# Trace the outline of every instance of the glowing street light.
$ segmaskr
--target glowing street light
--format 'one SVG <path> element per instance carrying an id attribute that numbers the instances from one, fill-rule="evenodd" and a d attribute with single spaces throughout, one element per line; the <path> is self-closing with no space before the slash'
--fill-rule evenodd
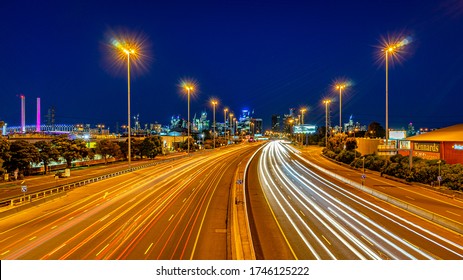
<path id="1" fill-rule="evenodd" d="M 224 108 L 224 139 L 226 138 L 227 128 L 227 113 L 229 110 L 228 108 Z"/>
<path id="2" fill-rule="evenodd" d="M 308 110 L 306 108 L 302 108 L 301 110 L 300 108 L 302 122 L 301 125 L 304 125 L 304 113 Z"/>
<path id="3" fill-rule="evenodd" d="M 331 102 L 332 101 L 327 99 L 322 102 L 325 104 L 325 120 L 326 118 L 325 125 L 325 147 L 327 147 L 327 143 L 328 139 L 327 137 L 328 131 L 328 106 Z"/>
<path id="4" fill-rule="evenodd" d="M 130 84 L 131 58 L 135 61 L 140 60 L 143 55 L 140 52 L 142 49 L 141 43 L 135 39 L 131 38 L 112 38 L 111 43 L 111 47 L 115 54 L 116 60 L 122 61 L 125 60 L 127 61 L 127 76 L 128 106 L 128 162 L 129 168 L 131 165 L 131 128 L 130 119 L 131 121 L 130 112 Z"/>
<path id="5" fill-rule="evenodd" d="M 228 141 L 230 141 L 230 139 L 232 134 L 233 126 L 233 122 L 232 124 L 234 114 L 233 113 L 229 113 L 229 119 L 230 133 Z"/>
<path id="6" fill-rule="evenodd" d="M 215 150 L 215 146 L 216 144 L 215 145 L 216 140 L 215 142 L 216 132 L 216 125 L 215 114 L 216 106 L 218 103 L 218 101 L 216 100 L 212 100 L 212 102 L 211 102 L 213 106 L 213 127 L 214 125 L 213 134 L 214 134 L 213 141 L 213 147 Z"/>
<path id="7" fill-rule="evenodd" d="M 384 52 L 385 62 L 385 70 L 386 78 L 385 82 L 386 100 L 386 145 L 388 145 L 389 134 L 388 119 L 388 62 L 388 58 L 389 56 L 393 56 L 399 52 L 403 47 L 411 42 L 411 40 L 408 36 L 407 38 L 403 39 L 400 41 L 392 43 L 386 43 L 383 49 L 381 50 Z"/>
<path id="8" fill-rule="evenodd" d="M 188 113 L 187 128 L 188 133 L 187 136 L 187 154 L 189 154 L 190 150 L 190 139 L 189 141 L 190 135 L 190 96 L 192 92 L 194 92 L 197 86 L 195 82 L 191 80 L 181 80 L 181 88 L 187 92 Z"/>
<path id="9" fill-rule="evenodd" d="M 336 84 L 336 89 L 340 90 L 339 91 L 340 100 L 339 105 L 340 103 L 339 121 L 339 130 L 341 134 L 342 132 L 342 90 L 348 86 L 348 84 L 346 83 L 339 83 L 341 84 Z"/>

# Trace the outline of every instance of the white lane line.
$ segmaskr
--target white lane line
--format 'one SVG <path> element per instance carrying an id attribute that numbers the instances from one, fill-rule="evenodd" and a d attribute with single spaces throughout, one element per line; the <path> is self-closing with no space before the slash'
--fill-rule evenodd
<path id="1" fill-rule="evenodd" d="M 57 225 L 56 225 L 51 228 L 52 229 L 58 228 L 57 227 Z"/>
<path id="2" fill-rule="evenodd" d="M 2 256 L 10 252 L 10 250 L 8 250 L 4 252 L 0 255 Z"/>
<path id="3" fill-rule="evenodd" d="M 416 200 L 415 199 L 409 196 L 404 196 L 412 200 Z"/>
<path id="4" fill-rule="evenodd" d="M 152 242 L 149 247 L 147 249 L 144 254 L 146 255 L 148 251 L 149 251 L 153 244 Z"/>
<path id="5" fill-rule="evenodd" d="M 104 250 L 109 246 L 109 243 L 101 249 L 96 255 L 97 256 Z"/>
<path id="6" fill-rule="evenodd" d="M 461 215 L 447 210 L 446 212 L 460 217 Z"/>
<path id="7" fill-rule="evenodd" d="M 33 240 L 36 239 L 37 236 L 33 236 L 35 237 L 32 237 L 28 240 L 31 241 Z"/>
<path id="8" fill-rule="evenodd" d="M 301 209 L 299 212 L 303 215 L 302 216 L 306 217 L 305 216 L 305 215 Z"/>
<path id="9" fill-rule="evenodd" d="M 69 220 L 71 220 L 75 217 L 70 217 Z"/>
<path id="10" fill-rule="evenodd" d="M 174 216 L 174 214 L 172 214 L 168 220 L 168 221 L 172 221 L 171 220 Z"/>
<path id="11" fill-rule="evenodd" d="M 184 198 L 182 202 L 183 204 L 185 202 L 187 198 Z"/>

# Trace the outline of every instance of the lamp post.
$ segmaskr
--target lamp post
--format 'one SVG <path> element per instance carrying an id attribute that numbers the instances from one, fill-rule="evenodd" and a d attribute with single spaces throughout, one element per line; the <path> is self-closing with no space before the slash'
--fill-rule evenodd
<path id="1" fill-rule="evenodd" d="M 227 140 L 227 145 L 229 141 L 230 143 L 230 139 L 232 134 L 233 126 L 233 122 L 232 124 L 234 114 L 233 113 L 229 113 L 229 123 L 230 131 L 229 138 Z"/>
<path id="2" fill-rule="evenodd" d="M 227 116 L 228 108 L 224 108 L 224 136 L 223 134 L 224 138 L 224 139 L 228 138 L 226 137 L 227 129 Z"/>
<path id="3" fill-rule="evenodd" d="M 339 101 L 340 105 L 339 120 L 339 132 L 342 133 L 342 90 L 348 85 L 344 84 L 337 84 L 336 87 L 336 89 L 339 89 L 340 103 Z"/>
<path id="4" fill-rule="evenodd" d="M 389 56 L 391 56 L 398 52 L 401 48 L 410 43 L 409 37 L 406 38 L 401 40 L 402 41 L 391 43 L 386 43 L 386 45 L 383 49 L 383 51 L 385 55 L 385 81 L 386 103 L 386 134 L 386 145 L 388 145 L 389 136 L 388 115 L 388 66 Z"/>
<path id="5" fill-rule="evenodd" d="M 327 147 L 327 145 L 328 137 L 327 139 L 328 133 L 328 106 L 331 102 L 331 100 L 324 100 L 323 102 L 325 105 L 325 120 L 326 118 L 325 125 L 325 147 Z"/>
<path id="6" fill-rule="evenodd" d="M 141 55 L 137 53 L 140 48 L 139 43 L 124 39 L 120 40 L 113 38 L 111 43 L 113 48 L 117 53 L 118 60 L 127 57 L 127 80 L 128 112 L 128 124 L 127 128 L 128 132 L 128 165 L 130 169 L 131 163 L 131 138 L 130 107 L 131 81 L 130 77 L 131 63 L 131 55 L 134 59 L 138 59 Z"/>
<path id="7" fill-rule="evenodd" d="M 215 144 L 216 140 L 215 141 L 216 133 L 216 124 L 215 115 L 216 105 L 219 103 L 215 100 L 214 100 L 211 102 L 213 106 L 213 127 L 214 125 L 213 134 L 214 134 L 213 139 L 213 147 L 215 150 L 216 142 Z"/>
<path id="8" fill-rule="evenodd" d="M 190 151 L 190 140 L 189 142 L 190 136 L 190 97 L 191 93 L 195 90 L 195 85 L 193 82 L 189 81 L 182 81 L 182 85 L 181 85 L 184 90 L 186 90 L 187 94 L 188 110 L 187 131 L 187 151 L 188 155 Z"/>

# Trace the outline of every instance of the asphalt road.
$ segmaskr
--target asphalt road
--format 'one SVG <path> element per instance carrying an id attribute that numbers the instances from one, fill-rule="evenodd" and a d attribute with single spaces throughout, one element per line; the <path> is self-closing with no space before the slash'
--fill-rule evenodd
<path id="1" fill-rule="evenodd" d="M 261 259 L 279 259 L 279 254 L 287 254 L 282 258 L 307 259 L 345 259 L 349 260 L 362 259 L 463 259 L 463 240 L 461 235 L 437 225 L 346 185 L 318 172 L 314 172 L 306 159 L 289 146 L 278 142 L 269 142 L 256 157 L 250 168 L 257 169 L 259 181 L 267 206 L 259 208 L 260 213 L 253 207 L 252 217 L 274 217 L 266 220 L 254 218 L 256 237 Z M 259 230 L 259 228 L 267 228 L 273 224 L 273 231 Z M 270 232 L 276 237 L 268 238 L 264 232 Z M 255 182 L 249 191 L 255 193 Z M 428 200 L 432 207 L 436 201 Z M 449 205 L 451 210 L 456 205 Z M 423 197 L 421 202 L 426 204 Z M 437 196 L 438 201 L 443 198 Z"/>
<path id="2" fill-rule="evenodd" d="M 229 192 L 233 176 L 241 157 L 256 150 L 259 145 L 253 144 L 242 144 L 210 153 L 200 154 L 147 168 L 78 188 L 68 193 L 65 197 L 38 206 L 0 220 L 0 259 L 131 259 L 135 260 L 152 259 L 176 260 L 191 259 L 214 259 L 223 260 L 229 257 L 227 249 L 227 236 L 229 232 L 228 215 Z"/>

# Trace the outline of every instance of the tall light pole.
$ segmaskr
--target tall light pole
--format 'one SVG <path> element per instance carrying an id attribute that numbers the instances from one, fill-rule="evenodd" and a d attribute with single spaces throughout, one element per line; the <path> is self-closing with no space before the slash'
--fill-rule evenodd
<path id="1" fill-rule="evenodd" d="M 181 82 L 181 86 L 187 93 L 188 111 L 187 130 L 187 152 L 189 155 L 190 149 L 190 140 L 189 142 L 190 136 L 190 97 L 191 93 L 195 90 L 196 86 L 195 82 L 194 81 L 182 80 Z"/>
<path id="2" fill-rule="evenodd" d="M 324 100 L 323 102 L 325 105 L 325 120 L 326 118 L 325 125 L 325 147 L 327 147 L 327 143 L 328 139 L 327 137 L 328 133 L 328 106 L 331 102 L 331 100 Z"/>
<path id="3" fill-rule="evenodd" d="M 131 97 L 130 98 L 131 90 L 130 86 L 131 84 L 130 74 L 131 72 L 131 55 L 134 59 L 138 60 L 144 55 L 139 52 L 143 49 L 140 43 L 128 38 L 112 38 L 111 42 L 111 46 L 115 52 L 116 58 L 122 61 L 126 56 L 127 66 L 127 77 L 128 115 L 128 162 L 129 168 L 131 165 L 131 136 L 130 107 L 131 107 L 130 103 Z"/>
<path id="4" fill-rule="evenodd" d="M 231 136 L 233 127 L 233 122 L 232 124 L 234 114 L 233 113 L 229 113 L 229 119 L 230 133 L 228 141 L 230 141 Z"/>
<path id="5" fill-rule="evenodd" d="M 302 122 L 301 120 L 301 125 L 304 125 L 304 113 L 308 110 L 306 108 L 303 108 L 299 111 L 301 112 L 301 116 Z"/>
<path id="6" fill-rule="evenodd" d="M 342 90 L 348 85 L 344 84 L 337 84 L 336 87 L 336 89 L 339 89 L 340 102 L 339 103 L 340 108 L 339 117 L 339 129 L 341 134 L 342 132 Z"/>
<path id="7" fill-rule="evenodd" d="M 216 144 L 215 145 L 216 140 L 215 142 L 216 134 L 216 124 L 215 115 L 216 105 L 219 103 L 215 100 L 214 100 L 211 102 L 213 106 L 213 127 L 214 125 L 213 134 L 214 134 L 213 139 L 213 147 L 215 150 Z"/>
<path id="8" fill-rule="evenodd" d="M 227 116 L 228 108 L 224 108 L 224 139 L 228 138 L 226 137 L 227 129 Z"/>
<path id="9" fill-rule="evenodd" d="M 410 43 L 411 41 L 409 37 L 405 38 L 400 41 L 392 43 L 386 43 L 385 47 L 381 50 L 384 52 L 385 58 L 385 78 L 386 104 L 386 145 L 388 145 L 389 134 L 388 117 L 388 66 L 389 56 L 391 56 L 398 52 L 398 51 L 406 45 Z"/>

